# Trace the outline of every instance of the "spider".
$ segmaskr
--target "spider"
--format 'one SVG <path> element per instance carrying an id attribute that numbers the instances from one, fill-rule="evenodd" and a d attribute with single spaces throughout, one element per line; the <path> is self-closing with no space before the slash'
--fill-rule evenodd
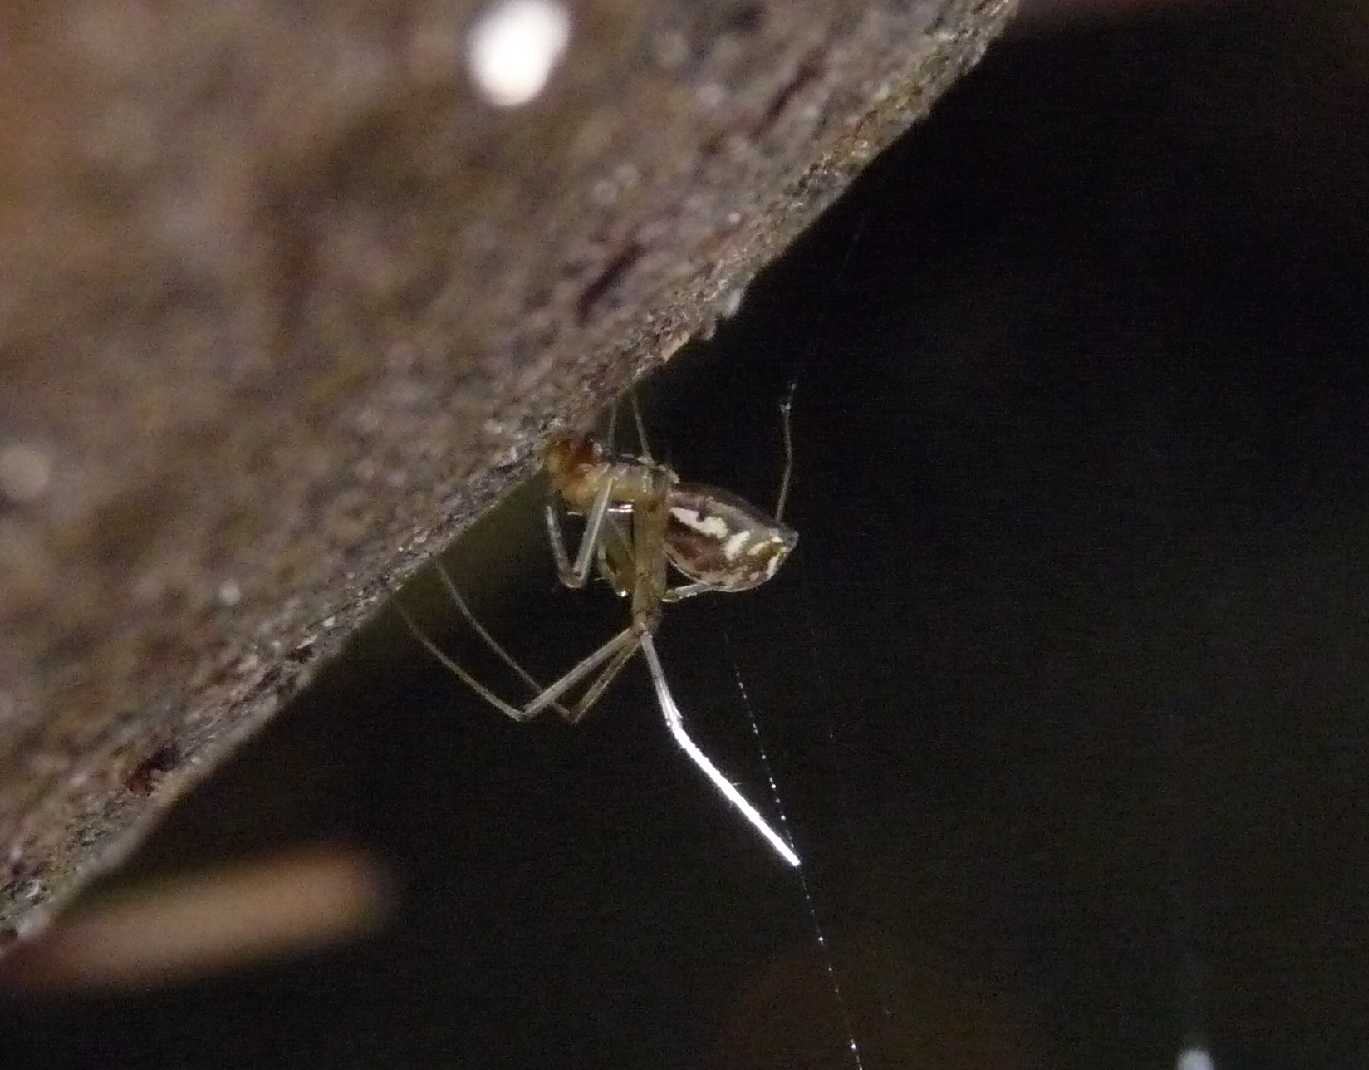
<path id="1" fill-rule="evenodd" d="M 780 407 L 786 461 L 773 518 L 730 492 L 706 485 L 682 483 L 674 471 L 651 457 L 640 412 L 632 399 L 641 456 L 617 453 L 590 434 L 554 437 L 545 452 L 545 464 L 553 492 L 545 507 L 545 524 L 561 583 L 570 589 L 584 588 L 594 567 L 621 597 L 630 598 L 630 618 L 627 626 L 545 688 L 479 624 L 439 559 L 438 572 L 455 604 L 480 638 L 536 693 L 522 706 L 513 705 L 495 694 L 439 648 L 397 600 L 396 607 L 414 636 L 437 660 L 489 704 L 520 723 L 550 707 L 573 725 L 585 717 L 634 655 L 642 652 L 665 723 L 676 743 L 713 784 L 791 866 L 799 866 L 799 857 L 686 733 L 680 711 L 669 688 L 654 641 L 665 604 L 707 593 L 734 593 L 751 589 L 771 579 L 797 542 L 797 533 L 782 522 L 793 459 L 789 396 Z M 574 559 L 569 556 L 560 511 L 584 516 L 584 527 Z M 588 677 L 589 682 L 575 703 L 563 706 L 561 698 Z M 668 585 L 669 565 L 689 582 Z"/>

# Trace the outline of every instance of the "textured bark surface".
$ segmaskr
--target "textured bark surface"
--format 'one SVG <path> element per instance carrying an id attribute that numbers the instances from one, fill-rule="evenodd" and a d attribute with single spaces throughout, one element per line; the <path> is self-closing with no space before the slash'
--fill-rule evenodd
<path id="1" fill-rule="evenodd" d="M 520 109 L 493 109 L 474 91 L 465 67 L 464 37 L 477 5 L 441 2 L 194 5 L 16 4 L 0 15 L 7 51 L 0 92 L 11 149 L 0 163 L 0 837 L 0 935 L 29 934 L 91 875 L 119 858 L 167 805 L 266 720 L 398 585 L 506 488 L 529 473 L 549 427 L 583 421 L 625 385 L 723 315 L 754 275 L 977 58 L 1008 17 L 1014 0 L 804 3 L 592 2 L 574 5 L 570 47 L 542 97 Z"/>

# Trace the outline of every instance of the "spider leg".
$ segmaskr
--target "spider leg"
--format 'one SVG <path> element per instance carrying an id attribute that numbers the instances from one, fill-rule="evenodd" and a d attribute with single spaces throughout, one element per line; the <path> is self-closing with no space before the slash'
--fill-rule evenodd
<path id="1" fill-rule="evenodd" d="M 642 415 L 635 390 L 631 394 L 631 405 L 639 443 L 640 456 L 649 463 L 654 463 L 648 440 Z"/>
<path id="2" fill-rule="evenodd" d="M 529 716 L 534 715 L 543 708 L 552 704 L 577 683 L 604 662 L 612 658 L 624 648 L 634 651 L 638 641 L 636 632 L 632 626 L 628 626 L 605 643 L 598 649 L 585 658 L 526 705 L 523 710 Z M 570 712 L 572 717 L 576 717 L 578 707 Z M 598 687 L 598 680 L 591 687 L 591 691 Z M 585 710 L 580 710 L 579 716 L 583 716 Z"/>
<path id="3" fill-rule="evenodd" d="M 586 696 L 575 708 L 562 714 L 573 723 L 586 713 L 621 668 L 614 655 L 627 654 L 620 659 L 624 663 L 638 645 L 637 632 L 630 626 L 617 634 L 520 708 L 505 701 L 484 685 L 437 646 L 415 621 L 400 601 L 396 599 L 394 605 L 412 634 L 434 658 L 489 704 L 515 721 L 522 722 L 531 719 L 548 706 L 559 709 L 557 699 L 604 662 L 614 658 L 610 665 L 612 672 L 607 681 L 595 680 Z"/>
<path id="4" fill-rule="evenodd" d="M 626 664 L 638 650 L 640 643 L 634 641 L 622 647 L 608 660 L 603 669 L 582 695 L 580 699 L 564 718 L 571 724 L 577 724 L 591 711 Z"/>
<path id="5" fill-rule="evenodd" d="M 702 594 L 719 590 L 714 584 L 703 582 L 693 582 L 666 589 L 662 596 L 662 601 L 668 603 L 678 602 Z"/>
<path id="6" fill-rule="evenodd" d="M 554 499 L 549 499 L 545 504 L 544 510 L 545 522 L 549 541 L 559 576 L 563 577 L 572 570 L 566 548 L 565 539 Z"/>
<path id="7" fill-rule="evenodd" d="M 434 562 L 438 573 L 450 597 L 473 630 L 500 659 L 529 686 L 536 696 L 544 690 L 543 685 L 524 668 L 489 632 L 470 609 L 440 558 L 435 558 Z M 551 703 L 552 708 L 564 718 L 570 719 L 570 711 L 558 703 Z"/>
<path id="8" fill-rule="evenodd" d="M 399 600 L 395 599 L 393 604 L 413 635 L 435 659 L 456 676 L 481 698 L 513 720 L 520 722 L 528 720 L 535 716 L 536 710 L 521 709 L 506 702 L 483 685 L 473 676 L 442 651 L 417 624 Z"/>
<path id="9" fill-rule="evenodd" d="M 639 640 L 666 724 L 675 742 L 708 778 L 714 786 L 750 824 L 760 832 L 783 859 L 792 866 L 797 867 L 802 863 L 796 853 L 765 820 L 755 808 L 708 758 L 684 729 L 682 715 L 670 692 L 651 634 L 643 631 Z"/>
<path id="10" fill-rule="evenodd" d="M 586 582 L 596 546 L 600 537 L 600 531 L 609 508 L 614 482 L 612 478 L 605 478 L 597 492 L 588 514 L 574 563 L 570 563 L 566 549 L 564 537 L 553 503 L 549 501 L 545 508 L 545 517 L 548 534 L 562 584 L 573 589 L 583 588 Z"/>
<path id="11" fill-rule="evenodd" d="M 794 457 L 791 427 L 791 415 L 794 396 L 797 386 L 797 379 L 791 381 L 785 396 L 780 405 L 782 432 L 785 455 L 785 461 L 774 517 L 778 521 L 783 521 L 783 514 L 789 492 Z"/>
<path id="12" fill-rule="evenodd" d="M 607 540 L 601 539 L 596 551 L 596 565 L 601 578 L 615 588 L 615 592 L 621 597 L 627 592 L 619 590 L 608 559 Z"/>
<path id="13" fill-rule="evenodd" d="M 620 598 L 631 594 L 630 582 L 633 574 L 633 554 L 628 535 L 618 517 L 611 510 L 603 526 L 597 550 L 597 562 L 600 575 Z"/>

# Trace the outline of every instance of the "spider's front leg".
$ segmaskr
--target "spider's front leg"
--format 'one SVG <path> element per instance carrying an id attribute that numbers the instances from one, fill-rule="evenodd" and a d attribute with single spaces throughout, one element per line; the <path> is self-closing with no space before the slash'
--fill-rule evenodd
<path id="1" fill-rule="evenodd" d="M 579 590 L 585 586 L 597 547 L 600 541 L 612 496 L 614 482 L 612 477 L 605 477 L 598 488 L 588 514 L 574 562 L 570 561 L 561 524 L 554 501 L 547 501 L 545 508 L 545 520 L 549 539 L 562 585 Z"/>

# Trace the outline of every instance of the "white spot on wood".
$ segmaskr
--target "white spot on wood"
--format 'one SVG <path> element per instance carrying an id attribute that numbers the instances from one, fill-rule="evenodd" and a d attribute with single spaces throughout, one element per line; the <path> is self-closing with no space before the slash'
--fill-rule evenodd
<path id="1" fill-rule="evenodd" d="M 540 94 L 565 51 L 570 39 L 570 18 L 563 5 L 546 0 L 503 0 L 482 13 L 470 31 L 467 44 L 467 58 L 473 80 L 488 102 L 501 107 L 514 107 L 528 103 Z"/>
<path id="2" fill-rule="evenodd" d="M 220 584 L 217 593 L 220 604 L 226 607 L 235 607 L 241 602 L 242 596 L 240 585 L 233 579 L 227 579 Z"/>
<path id="3" fill-rule="evenodd" d="M 1176 1063 L 1176 1070 L 1214 1070 L 1215 1066 L 1211 1056 L 1205 1049 L 1198 1047 L 1190 1047 L 1181 1052 Z"/>
<path id="4" fill-rule="evenodd" d="M 711 111 L 719 107 L 726 99 L 726 92 L 722 85 L 715 82 L 708 82 L 696 89 L 696 98 L 703 108 Z"/>
<path id="5" fill-rule="evenodd" d="M 690 52 L 688 40 L 680 32 L 659 33 L 652 41 L 651 50 L 656 63 L 665 70 L 675 70 L 684 65 L 689 58 Z"/>
<path id="6" fill-rule="evenodd" d="M 723 548 L 724 557 L 729 561 L 735 560 L 739 555 L 750 537 L 749 531 L 739 531 L 727 538 Z"/>
<path id="7" fill-rule="evenodd" d="M 716 539 L 725 539 L 731 534 L 729 527 L 721 517 L 715 516 L 704 517 L 696 510 L 683 507 L 675 507 L 670 510 L 671 515 L 681 524 L 702 535 Z"/>
<path id="8" fill-rule="evenodd" d="M 723 293 L 716 304 L 717 314 L 723 319 L 729 319 L 735 315 L 741 307 L 747 290 L 744 284 L 730 288 Z"/>

